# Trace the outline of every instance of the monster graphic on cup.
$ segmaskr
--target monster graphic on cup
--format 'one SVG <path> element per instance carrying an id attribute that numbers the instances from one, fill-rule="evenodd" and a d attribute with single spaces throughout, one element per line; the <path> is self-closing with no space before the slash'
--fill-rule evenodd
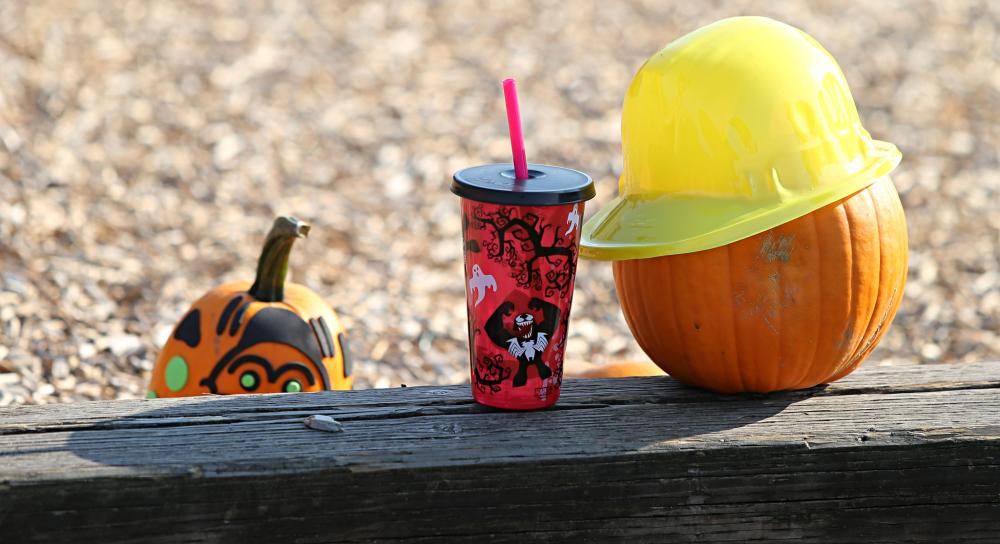
<path id="1" fill-rule="evenodd" d="M 517 371 L 513 376 L 512 387 L 521 387 L 527 384 L 527 373 L 529 366 L 533 366 L 542 380 L 551 377 L 552 371 L 543 359 L 544 352 L 549 345 L 549 339 L 556 331 L 560 310 L 558 306 L 538 298 L 532 298 L 528 306 L 528 310 L 542 310 L 543 318 L 537 323 L 532 312 L 518 313 L 513 320 L 513 327 L 508 329 L 505 320 L 515 312 L 515 304 L 510 301 L 503 302 L 488 319 L 484 329 L 490 339 L 497 347 L 504 348 L 519 362 Z"/>

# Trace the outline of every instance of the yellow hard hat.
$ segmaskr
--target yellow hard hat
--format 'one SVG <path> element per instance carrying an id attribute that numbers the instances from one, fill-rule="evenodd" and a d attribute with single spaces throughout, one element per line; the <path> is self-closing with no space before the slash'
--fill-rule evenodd
<path id="1" fill-rule="evenodd" d="M 831 55 L 810 36 L 791 26 L 764 17 L 737 17 L 719 21 L 676 40 L 649 59 L 635 75 L 624 101 L 622 124 L 624 171 L 619 183 L 619 196 L 584 224 L 580 254 L 587 258 L 611 260 L 642 258 L 710 249 L 743 239 L 806 214 L 860 190 L 891 171 L 902 157 L 895 145 L 874 140 L 862 126 L 844 75 Z"/>

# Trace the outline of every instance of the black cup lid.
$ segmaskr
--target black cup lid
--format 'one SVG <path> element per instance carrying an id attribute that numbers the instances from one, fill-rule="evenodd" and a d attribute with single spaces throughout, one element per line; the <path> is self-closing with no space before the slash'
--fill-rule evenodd
<path id="1" fill-rule="evenodd" d="M 512 163 L 501 163 L 470 167 L 454 173 L 451 191 L 464 198 L 482 202 L 533 206 L 556 205 L 581 202 L 592 198 L 596 195 L 593 181 L 587 174 L 572 169 L 548 165 L 528 164 L 529 180 L 516 180 Z"/>

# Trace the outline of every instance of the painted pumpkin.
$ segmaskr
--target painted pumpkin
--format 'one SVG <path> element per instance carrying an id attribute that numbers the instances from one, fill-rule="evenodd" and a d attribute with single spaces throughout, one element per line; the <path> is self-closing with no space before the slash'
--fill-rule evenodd
<path id="1" fill-rule="evenodd" d="M 626 319 L 641 348 L 662 368 L 680 382 L 721 392 L 762 392 L 806 388 L 838 379 L 853 371 L 873 350 L 890 325 L 902 298 L 908 259 L 906 222 L 899 198 L 889 178 L 883 177 L 867 188 L 806 215 L 756 235 L 716 248 L 697 252 L 614 262 L 614 276 Z"/>
<path id="2" fill-rule="evenodd" d="M 175 328 L 159 356 L 152 374 L 149 397 L 172 397 L 218 394 L 302 392 L 352 388 L 351 361 L 344 329 L 330 306 L 309 288 L 293 283 L 285 283 L 290 252 L 296 239 L 307 236 L 310 226 L 293 217 L 278 217 L 268 234 L 258 264 L 256 278 L 253 283 L 242 281 L 224 284 L 209 292 L 196 302 Z"/>

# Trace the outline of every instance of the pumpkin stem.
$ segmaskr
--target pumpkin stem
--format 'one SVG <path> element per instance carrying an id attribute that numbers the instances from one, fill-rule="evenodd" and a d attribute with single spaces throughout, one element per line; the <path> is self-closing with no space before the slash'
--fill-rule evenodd
<path id="1" fill-rule="evenodd" d="M 267 302 L 279 302 L 283 300 L 283 289 L 288 270 L 289 256 L 293 245 L 296 239 L 306 237 L 310 229 L 309 225 L 294 217 L 288 216 L 282 216 L 277 218 L 268 234 L 259 259 L 255 281 L 248 291 L 251 296 L 260 301 Z"/>

